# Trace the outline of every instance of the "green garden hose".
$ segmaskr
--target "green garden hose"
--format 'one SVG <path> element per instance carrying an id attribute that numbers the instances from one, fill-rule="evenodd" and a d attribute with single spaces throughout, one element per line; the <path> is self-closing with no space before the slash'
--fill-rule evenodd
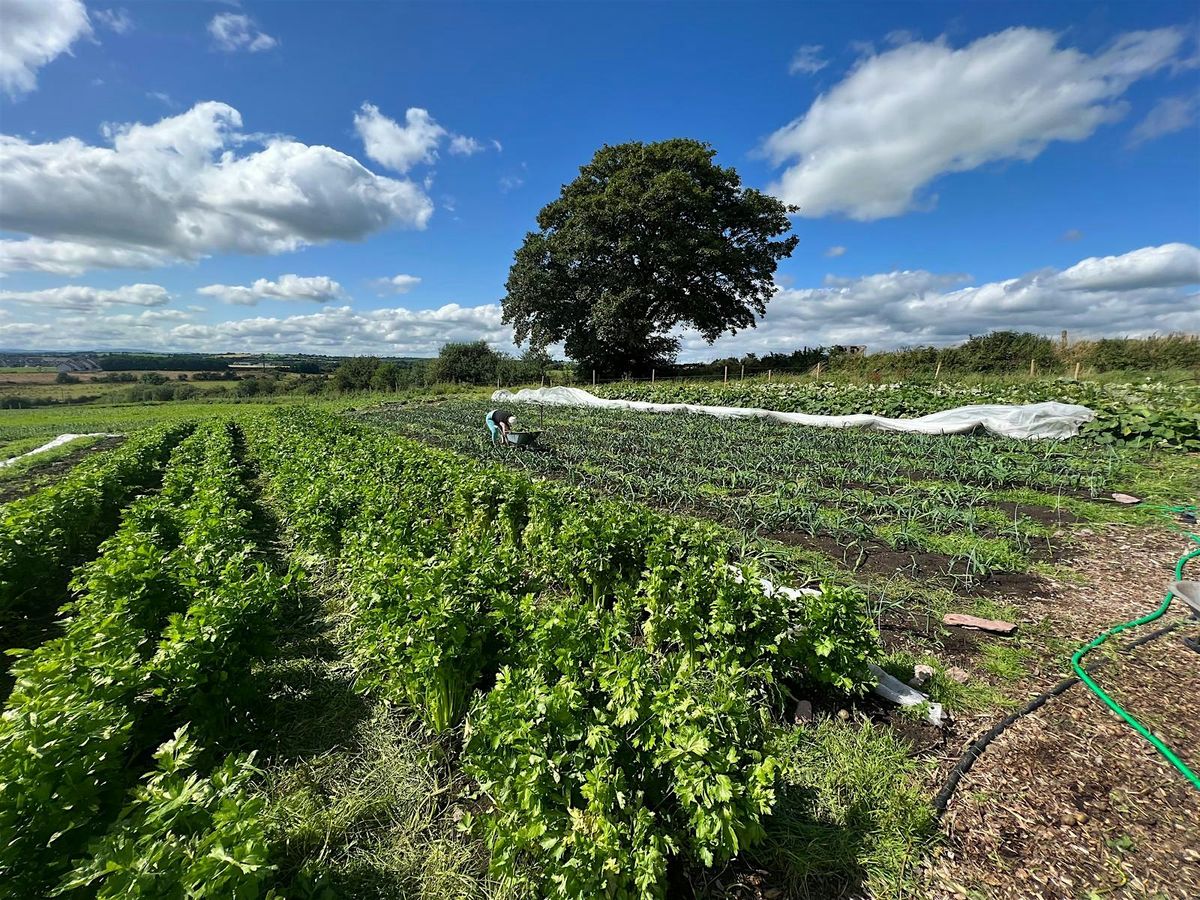
<path id="1" fill-rule="evenodd" d="M 1118 633 L 1156 620 L 1163 616 L 1169 607 L 1173 594 L 1168 591 L 1159 607 L 1148 615 L 1117 625 L 1101 634 L 1075 651 L 1072 657 L 1072 667 L 1079 679 L 1113 711 L 1130 726 L 1152 744 L 1165 759 L 1189 780 L 1193 786 L 1200 791 L 1200 778 L 1162 741 L 1144 725 L 1125 710 L 1092 679 L 1082 665 L 1081 661 L 1090 652 Z M 1183 581 L 1183 569 L 1188 561 L 1200 555 L 1200 547 L 1184 554 L 1179 558 L 1175 570 L 1175 580 Z M 1189 533 L 1191 539 L 1200 544 L 1200 536 Z"/>
<path id="2" fill-rule="evenodd" d="M 1127 723 L 1147 739 L 1195 788 L 1200 789 L 1200 779 L 1164 744 L 1106 694 L 1089 676 L 1082 664 L 1083 657 L 1113 635 L 1161 617 L 1168 608 L 1172 595 L 1169 591 L 1159 608 L 1149 615 L 1114 627 L 1078 649 L 1071 659 L 1075 675 L 1065 677 L 1049 689 L 1033 698 L 1021 708 L 1011 713 L 971 743 L 951 770 L 944 785 L 931 803 L 938 818 L 944 814 L 957 787 L 988 746 L 1011 725 L 1082 681 Z M 1160 628 L 1129 643 L 1122 648 L 1122 652 L 1127 652 L 1172 631 L 1181 621 Z M 1183 554 L 1175 568 L 1176 581 L 1182 580 L 1183 569 L 1188 561 L 1200 555 L 1200 549 Z M 1196 506 L 1181 507 L 1156 507 L 1171 512 L 1195 512 Z M 1101 660 L 1088 667 L 1096 672 L 1107 660 Z M 1200 536 L 1184 531 L 1193 540 L 1200 543 Z"/>

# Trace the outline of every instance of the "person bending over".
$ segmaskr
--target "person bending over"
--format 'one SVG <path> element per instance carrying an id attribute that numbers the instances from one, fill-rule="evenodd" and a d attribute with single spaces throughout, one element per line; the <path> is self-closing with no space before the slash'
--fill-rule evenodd
<path id="1" fill-rule="evenodd" d="M 487 417 L 490 424 L 493 435 L 499 434 L 502 442 L 506 444 L 509 443 L 507 435 L 513 431 L 516 420 L 516 415 L 504 409 L 497 409 L 490 412 Z"/>

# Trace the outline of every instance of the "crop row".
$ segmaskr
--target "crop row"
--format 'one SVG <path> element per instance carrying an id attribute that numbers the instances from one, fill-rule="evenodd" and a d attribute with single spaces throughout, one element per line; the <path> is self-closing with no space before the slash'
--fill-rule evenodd
<path id="1" fill-rule="evenodd" d="M 995 489 L 965 482 L 916 479 L 906 467 L 928 465 L 948 452 L 925 436 L 884 435 L 878 444 L 862 433 L 797 428 L 749 421 L 730 422 L 698 416 L 526 408 L 518 413 L 533 428 L 545 428 L 546 452 L 515 453 L 491 447 L 479 424 L 482 410 L 476 402 L 393 410 L 371 417 L 406 434 L 542 474 L 564 478 L 587 488 L 665 509 L 712 518 L 746 533 L 790 540 L 822 536 L 844 544 L 877 543 L 902 551 L 938 554 L 947 569 L 976 576 L 1023 569 L 1033 549 L 1045 547 L 1054 509 L 1004 506 Z M 1058 489 L 1086 496 L 1079 483 L 1100 484 L 1101 473 L 1120 471 L 1120 453 L 1110 450 L 1078 455 L 1066 445 L 1040 445 L 1032 452 L 1009 441 L 981 442 L 944 436 L 960 454 L 957 470 L 990 477 L 1001 485 L 1031 483 L 1046 491 L 1056 479 L 1072 486 Z M 1047 508 L 1056 505 L 1054 496 L 1045 496 Z"/>
<path id="2" fill-rule="evenodd" d="M 990 490 L 1025 486 L 1052 493 L 1060 491 L 1083 495 L 1106 491 L 1125 465 L 1127 452 L 1078 441 L 1018 441 L 980 436 L 930 435 L 798 427 L 754 419 L 726 420 L 700 415 L 642 413 L 622 410 L 589 410 L 505 404 L 520 413 L 521 428 L 549 429 L 548 442 L 555 454 L 602 459 L 618 471 L 646 461 L 644 456 L 670 457 L 680 450 L 691 451 L 688 459 L 736 487 L 749 487 L 801 477 L 830 487 L 867 485 L 890 488 L 929 482 L 940 491 L 950 487 L 969 490 L 982 500 Z M 410 423 L 415 434 L 426 428 L 432 433 L 458 436 L 465 445 L 479 446 L 485 407 L 469 401 L 450 401 L 438 404 L 389 409 L 379 414 L 385 422 Z"/>
<path id="3" fill-rule="evenodd" d="M 774 807 L 778 760 L 772 751 L 772 713 L 784 693 L 801 681 L 860 688 L 876 639 L 856 593 L 830 588 L 805 602 L 762 590 L 753 573 L 729 567 L 730 555 L 713 527 L 668 518 L 638 507 L 596 500 L 370 429 L 292 411 L 247 424 L 247 444 L 269 482 L 271 495 L 298 546 L 333 559 L 353 605 L 348 639 L 361 686 L 412 708 L 434 731 L 463 731 L 463 766 L 479 785 L 480 799 L 463 823 L 485 835 L 496 875 L 543 895 L 563 897 L 663 896 L 670 867 L 719 865 L 761 836 L 763 817 Z"/>
<path id="4" fill-rule="evenodd" d="M 237 896 L 264 876 L 265 847 L 254 804 L 241 787 L 253 771 L 249 759 L 234 756 L 204 774 L 208 757 L 241 708 L 249 663 L 265 649 L 267 624 L 289 584 L 266 567 L 253 540 L 252 515 L 241 480 L 234 430 L 223 422 L 200 426 L 171 453 L 160 492 L 140 497 L 126 511 L 117 532 L 102 544 L 98 557 L 78 569 L 61 636 L 23 653 L 14 668 L 16 683 L 0 723 L 0 879 L 12 896 L 42 896 L 58 882 L 63 890 L 81 886 L 101 897 L 196 896 L 201 887 L 211 896 Z M 136 775 L 149 765 L 148 752 L 175 731 L 155 756 L 158 765 L 135 787 Z"/>
<path id="5" fill-rule="evenodd" d="M 155 427 L 137 433 L 118 449 L 81 464 L 61 480 L 29 496 L 0 507 L 0 618 L 6 618 L 61 596 L 73 566 L 94 553 L 101 540 L 114 530 L 122 509 L 136 494 L 157 484 L 170 451 L 192 428 L 188 423 Z"/>
<path id="6" fill-rule="evenodd" d="M 1133 443 L 1187 450 L 1200 450 L 1200 387 L 1149 382 L 1138 384 L 1103 384 L 1062 379 L 968 387 L 949 383 L 862 384 L 823 382 L 748 382 L 689 384 L 666 382 L 658 384 L 617 383 L 596 388 L 598 396 L 654 402 L 755 407 L 815 414 L 839 415 L 866 413 L 894 417 L 916 417 L 960 406 L 987 403 L 1019 404 L 1049 401 L 1086 405 L 1097 413 L 1096 419 L 1084 426 L 1082 433 L 1102 443 Z"/>

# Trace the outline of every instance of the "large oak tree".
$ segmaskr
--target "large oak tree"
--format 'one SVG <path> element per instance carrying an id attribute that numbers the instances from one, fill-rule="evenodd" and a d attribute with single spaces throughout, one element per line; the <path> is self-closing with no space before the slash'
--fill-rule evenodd
<path id="1" fill-rule="evenodd" d="M 511 266 L 503 302 L 504 322 L 513 324 L 518 344 L 528 341 L 535 350 L 563 341 L 567 355 L 586 368 L 608 375 L 647 371 L 653 365 L 674 360 L 680 342 L 669 333 L 679 325 L 694 327 L 710 343 L 723 333 L 753 327 L 774 292 L 773 278 L 778 262 L 792 252 L 799 238 L 785 235 L 790 229 L 789 207 L 777 199 L 743 186 L 735 169 L 716 165 L 712 146 L 687 138 L 645 144 L 638 142 L 602 147 L 556 200 L 539 211 L 537 231 L 528 233 Z"/>

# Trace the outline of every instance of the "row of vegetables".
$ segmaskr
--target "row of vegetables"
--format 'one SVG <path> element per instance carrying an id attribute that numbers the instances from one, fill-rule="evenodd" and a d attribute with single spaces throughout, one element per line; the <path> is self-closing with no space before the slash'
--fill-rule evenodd
<path id="1" fill-rule="evenodd" d="M 273 571 L 256 544 L 250 499 L 243 483 L 236 428 L 215 421 L 198 427 L 169 452 L 160 491 L 139 497 L 125 509 L 116 532 L 100 545 L 98 556 L 76 569 L 60 635 L 21 655 L 14 667 L 15 684 L 0 722 L 0 896 L 231 897 L 257 896 L 270 870 L 260 802 L 247 788 L 255 773 L 251 757 L 224 754 L 248 701 L 250 664 L 270 647 L 270 624 L 292 590 L 293 574 Z M 113 467 L 146 446 L 146 472 L 130 472 L 124 492 L 143 484 L 169 445 L 191 428 L 182 425 L 136 437 L 107 461 Z M 62 517 L 59 537 L 37 561 L 61 569 L 84 541 L 98 535 L 98 519 Z M 51 489 L 30 499 L 51 507 L 55 495 Z M 0 534 L 13 544 L 12 517 Z M 84 471 L 61 483 L 87 483 Z M 100 493 L 113 498 L 122 492 L 109 484 Z"/>
<path id="2" fill-rule="evenodd" d="M 0 507 L 0 623 L 7 622 L 62 595 L 72 566 L 94 554 L 100 541 L 114 529 L 122 510 L 138 493 L 157 486 L 171 450 L 192 429 L 190 424 L 181 423 L 150 428 L 137 434 L 117 450 L 86 460 L 62 479 L 29 496 Z"/>
<path id="3" fill-rule="evenodd" d="M 743 406 L 828 415 L 866 413 L 894 417 L 916 417 L 960 406 L 989 403 L 1019 404 L 1052 401 L 1085 405 L 1096 412 L 1096 418 L 1084 426 L 1081 433 L 1099 443 L 1135 444 L 1193 451 L 1200 450 L 1200 386 L 1152 382 L 1109 384 L 1068 379 L 1047 379 L 1027 382 L 1003 382 L 974 386 L 951 383 L 922 383 L 764 382 L 760 380 L 689 384 L 667 381 L 656 384 L 621 382 L 597 387 L 594 392 L 603 397 L 656 402 Z"/>
<path id="4" fill-rule="evenodd" d="M 825 538 L 847 548 L 884 545 L 895 550 L 940 555 L 947 571 L 973 577 L 1023 570 L 1035 552 L 1046 552 L 1063 492 L 1075 503 L 1103 486 L 1119 486 L 1128 454 L 1070 442 L 1036 443 L 951 436 L 864 433 L 851 430 L 798 428 L 761 421 L 729 421 L 700 416 L 669 416 L 622 411 L 527 408 L 517 414 L 534 429 L 545 428 L 547 452 L 515 453 L 492 445 L 480 425 L 484 409 L 475 401 L 451 401 L 371 413 L 369 419 L 406 435 L 539 474 L 563 478 L 594 491 L 717 520 L 744 533 L 790 541 Z M 1018 506 L 1007 492 L 1015 487 L 1027 498 Z"/>
<path id="5" fill-rule="evenodd" d="M 641 507 L 605 502 L 362 427 L 292 410 L 245 423 L 247 444 L 297 549 L 332 560 L 352 602 L 348 641 L 361 686 L 414 710 L 432 730 L 461 741 L 461 764 L 479 786 L 463 824 L 486 839 L 496 875 L 537 895 L 563 897 L 664 896 L 671 871 L 726 862 L 762 835 L 763 819 L 774 807 L 779 769 L 774 718 L 788 692 L 804 681 L 860 689 L 877 639 L 857 593 L 829 586 L 804 602 L 763 589 L 753 572 L 730 567 L 730 551 L 714 527 L 664 517 Z"/>
<path id="6" fill-rule="evenodd" d="M 279 889 L 254 758 L 236 753 L 256 688 L 252 673 L 274 644 L 270 624 L 292 600 L 299 571 L 266 564 L 246 483 L 248 462 L 256 467 L 296 549 L 331 559 L 354 605 L 346 635 L 361 689 L 411 709 L 454 750 L 478 789 L 462 822 L 490 848 L 493 871 L 511 886 L 547 897 L 663 896 L 671 871 L 723 863 L 760 837 L 780 779 L 777 717 L 785 698 L 803 682 L 861 689 L 877 639 L 857 593 L 832 586 L 804 601 L 763 589 L 753 571 L 730 567 L 731 554 L 715 528 L 663 517 L 640 507 L 599 501 L 319 414 L 294 411 L 156 430 L 134 437 L 106 463 L 142 453 L 145 471 L 127 473 L 126 497 L 161 477 L 161 490 L 134 498 L 94 558 L 75 570 L 60 635 L 18 655 L 13 690 L 0 722 L 0 896 L 269 897 Z M 102 519 L 64 517 L 60 539 L 37 560 L 62 571 L 89 538 L 99 541 Z"/>

